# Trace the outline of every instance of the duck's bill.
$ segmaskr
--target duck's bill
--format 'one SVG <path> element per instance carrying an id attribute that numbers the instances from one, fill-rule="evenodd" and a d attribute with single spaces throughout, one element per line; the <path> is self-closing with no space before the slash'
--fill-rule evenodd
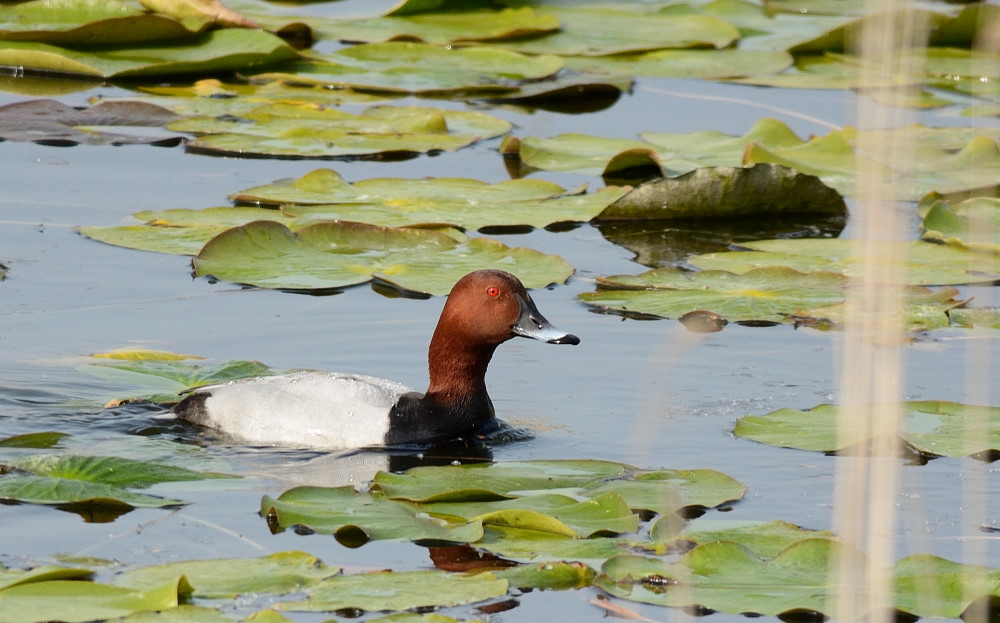
<path id="1" fill-rule="evenodd" d="M 570 344 L 575 345 L 580 343 L 580 339 L 576 336 L 562 331 L 553 326 L 538 310 L 531 298 L 527 296 L 519 296 L 520 312 L 518 319 L 511 327 L 512 334 L 539 340 L 552 344 Z"/>

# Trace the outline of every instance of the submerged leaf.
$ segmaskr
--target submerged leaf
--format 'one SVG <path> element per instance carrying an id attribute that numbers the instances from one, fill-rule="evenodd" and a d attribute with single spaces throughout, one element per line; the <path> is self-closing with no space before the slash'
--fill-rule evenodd
<path id="1" fill-rule="evenodd" d="M 269 221 L 259 221 L 225 231 L 209 241 L 194 260 L 197 275 L 263 287 L 297 290 L 334 289 L 367 282 L 374 277 L 408 291 L 445 295 L 459 278 L 476 269 L 501 267 L 517 275 L 529 289 L 565 281 L 574 271 L 562 258 L 523 248 L 510 248 L 494 240 L 478 238 L 462 243 L 436 231 L 385 227 L 353 222 L 322 222 L 304 227 L 294 233 L 282 224 Z"/>
<path id="2" fill-rule="evenodd" d="M 12 141 L 29 141 L 52 145 L 97 144 L 139 144 L 176 145 L 182 140 L 179 136 L 163 135 L 150 136 L 93 129 L 85 126 L 128 126 L 159 127 L 178 117 L 172 111 L 153 104 L 133 101 L 103 102 L 82 110 L 48 99 L 18 102 L 0 106 L 0 139 Z"/>

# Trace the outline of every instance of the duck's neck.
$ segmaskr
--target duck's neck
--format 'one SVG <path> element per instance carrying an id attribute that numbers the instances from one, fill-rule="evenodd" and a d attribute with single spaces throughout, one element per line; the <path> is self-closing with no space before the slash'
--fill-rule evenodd
<path id="1" fill-rule="evenodd" d="M 485 376 L 489 363 L 497 345 L 470 344 L 443 332 L 435 332 L 429 350 L 429 372 L 430 382 L 424 398 L 442 416 L 446 417 L 456 424 L 473 427 L 492 420 L 494 416 L 493 408 L 486 389 Z"/>

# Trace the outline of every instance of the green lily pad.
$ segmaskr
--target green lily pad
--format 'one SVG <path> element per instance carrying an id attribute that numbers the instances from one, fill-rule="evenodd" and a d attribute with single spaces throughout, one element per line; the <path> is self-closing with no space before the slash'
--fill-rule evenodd
<path id="1" fill-rule="evenodd" d="M 273 529 L 278 530 L 300 525 L 322 534 L 334 534 L 343 543 L 355 547 L 370 540 L 393 539 L 449 541 L 459 543 L 475 542 L 484 535 L 481 522 L 449 519 L 432 516 L 418 506 L 401 501 L 379 499 L 369 494 L 356 492 L 351 486 L 338 488 L 300 487 L 287 491 L 277 498 L 263 496 L 260 513 L 265 516 Z"/>
<path id="2" fill-rule="evenodd" d="M 66 46 L 125 45 L 190 37 L 210 24 L 209 20 L 190 19 L 179 21 L 168 16 L 147 12 L 133 3 L 116 0 L 97 2 L 86 0 L 63 0 L 59 2 L 34 0 L 0 8 L 0 41 L 31 41 Z"/>
<path id="3" fill-rule="evenodd" d="M 403 610 L 426 607 L 459 605 L 473 603 L 505 595 L 508 587 L 507 581 L 498 579 L 490 573 L 466 575 L 427 570 L 423 571 L 395 572 L 391 571 L 338 576 L 327 580 L 309 590 L 309 600 L 279 603 L 274 607 L 279 610 L 312 611 L 328 611 L 353 608 L 369 611 Z"/>
<path id="4" fill-rule="evenodd" d="M 659 50 L 637 54 L 619 54 L 607 56 L 567 57 L 566 68 L 587 72 L 631 76 L 643 76 L 665 78 L 703 79 L 707 80 L 773 74 L 781 72 L 792 65 L 793 57 L 785 51 L 751 50 L 730 48 L 719 50 Z"/>
<path id="5" fill-rule="evenodd" d="M 839 274 L 819 271 L 801 273 L 790 268 L 776 266 L 756 268 L 741 275 L 721 270 L 707 270 L 691 273 L 672 267 L 655 269 L 634 277 L 621 275 L 599 279 L 599 286 L 630 289 L 601 289 L 581 294 L 579 298 L 589 305 L 625 313 L 677 318 L 693 310 L 706 309 L 721 315 L 731 322 L 750 321 L 788 322 L 791 316 L 809 309 L 840 303 L 844 298 L 843 288 L 847 280 Z"/>
<path id="6" fill-rule="evenodd" d="M 591 460 L 545 460 L 525 462 L 510 462 L 433 467 L 416 467 L 401 474 L 378 472 L 372 482 L 372 488 L 390 498 L 421 502 L 454 502 L 502 500 L 540 492 L 555 492 L 560 489 L 576 489 L 590 482 L 627 476 L 633 468 L 619 463 Z"/>
<path id="7" fill-rule="evenodd" d="M 896 564 L 894 577 L 895 605 L 898 610 L 925 618 L 965 618 L 966 611 L 973 602 L 987 597 L 1000 598 L 1000 570 L 979 566 L 958 564 L 930 554 L 918 554 L 902 559 Z"/>
<path id="8" fill-rule="evenodd" d="M 532 562 L 578 561 L 597 567 L 605 560 L 617 554 L 643 552 L 641 553 L 665 554 L 665 546 L 661 543 L 656 543 L 632 537 L 598 537 L 585 539 L 575 538 L 550 532 L 523 529 L 509 526 L 491 525 L 485 527 L 484 537 L 475 543 L 475 547 L 506 559 L 524 562 Z"/>
<path id="9" fill-rule="evenodd" d="M 538 12 L 529 6 L 499 10 L 470 11 L 437 11 L 429 13 L 387 16 L 377 18 L 353 20 L 318 20 L 313 22 L 319 33 L 325 38 L 359 42 L 377 42 L 395 40 L 417 40 L 425 43 L 442 45 L 446 44 L 493 41 L 541 35 L 557 31 L 560 27 L 559 20 L 555 16 Z"/>
<path id="10" fill-rule="evenodd" d="M 56 580 L 80 580 L 89 579 L 93 574 L 92 570 L 83 568 L 63 567 L 55 565 L 45 565 L 23 571 L 0 568 L 0 591 L 14 586 L 38 582 L 44 582 Z"/>
<path id="11" fill-rule="evenodd" d="M 69 49 L 43 43 L 19 41 L 6 41 L 0 51 L 0 65 L 23 67 L 25 72 L 46 72 L 72 74 L 91 79 L 114 78 L 134 78 L 167 75 L 190 74 L 254 69 L 294 58 L 299 55 L 281 39 L 264 31 L 241 29 L 222 29 L 175 41 L 154 43 L 127 48 L 117 46 L 104 49 Z"/>
<path id="12" fill-rule="evenodd" d="M 373 277 L 407 291 L 441 295 L 447 294 L 458 279 L 476 269 L 501 267 L 517 275 L 529 289 L 566 281 L 574 269 L 561 258 L 522 248 L 510 248 L 494 240 L 479 237 L 460 244 L 449 236 L 435 231 L 384 227 L 354 222 L 322 222 L 307 226 L 293 233 L 284 225 L 270 221 L 259 221 L 225 231 L 208 242 L 194 260 L 196 274 L 260 287 L 296 290 L 334 289 L 367 282 Z"/>
<path id="13" fill-rule="evenodd" d="M 583 486 L 589 496 L 596 496 L 613 492 L 622 496 L 631 509 L 664 514 L 691 508 L 711 508 L 742 498 L 746 491 L 746 486 L 725 474 L 714 470 L 696 469 L 692 470 L 659 470 L 638 472 L 629 480 L 594 481 Z"/>
<path id="14" fill-rule="evenodd" d="M 591 585 L 596 574 L 589 566 L 578 562 L 556 562 L 554 563 L 535 563 L 518 565 L 492 572 L 496 578 L 507 581 L 510 587 L 521 589 L 558 590 L 571 590 L 586 587 Z"/>
<path id="15" fill-rule="evenodd" d="M 192 481 L 216 478 L 228 478 L 224 475 L 199 472 L 180 467 L 151 462 L 137 461 L 115 457 L 72 455 L 30 455 L 12 461 L 10 465 L 20 470 L 30 472 L 37 476 L 97 483 L 126 488 L 143 488 L 165 482 Z"/>
<path id="16" fill-rule="evenodd" d="M 487 91 L 508 91 L 516 88 L 520 83 L 554 76 L 565 64 L 560 57 L 552 55 L 529 56 L 511 51 L 485 47 L 450 47 L 410 42 L 387 42 L 356 45 L 328 55 L 312 55 L 311 60 L 291 66 L 292 74 L 278 73 L 257 75 L 256 79 L 291 79 L 298 83 L 319 84 L 329 87 L 346 87 L 360 90 L 441 95 L 448 93 L 473 93 Z"/>
<path id="17" fill-rule="evenodd" d="M 141 567 L 127 570 L 114 576 L 113 583 L 118 586 L 142 590 L 161 585 L 183 575 L 193 587 L 193 596 L 208 599 L 224 599 L 246 594 L 281 594 L 304 590 L 340 573 L 340 568 L 328 567 L 316 558 L 303 552 L 287 551 L 256 558 L 193 560 Z"/>
<path id="18" fill-rule="evenodd" d="M 176 608 L 159 611 L 139 611 L 119 619 L 115 619 L 115 623 L 232 623 L 233 619 L 214 608 L 182 604 Z M 252 615 L 244 620 L 260 623 L 293 623 L 287 619 L 281 620 L 261 618 L 256 618 Z"/>
<path id="19" fill-rule="evenodd" d="M 151 252 L 186 255 L 196 255 L 207 242 L 216 235 L 230 228 L 261 220 L 284 221 L 293 226 L 293 220 L 285 217 L 283 213 L 273 209 L 244 207 L 217 207 L 199 210 L 177 209 L 158 211 L 141 211 L 133 214 L 130 220 L 136 223 L 113 226 L 81 226 L 76 229 L 80 234 L 106 244 Z"/>
<path id="20" fill-rule="evenodd" d="M 925 214 L 921 225 L 923 240 L 942 242 L 964 248 L 991 253 L 1000 253 L 1000 198 L 992 197 L 977 197 L 965 200 L 952 207 L 948 201 L 940 200 L 934 202 Z"/>
<path id="21" fill-rule="evenodd" d="M 303 220 L 343 220 L 360 221 L 387 226 L 400 226 L 430 224 L 448 224 L 467 229 L 478 229 L 489 226 L 524 225 L 543 227 L 559 222 L 588 221 L 627 191 L 619 188 L 604 188 L 596 193 L 585 194 L 579 190 L 568 191 L 554 183 L 538 180 L 517 179 L 494 184 L 463 178 L 402 179 L 394 178 L 376 178 L 349 183 L 333 170 L 319 169 L 300 178 L 240 191 L 231 197 L 236 201 L 283 205 L 283 214 Z"/>
<path id="22" fill-rule="evenodd" d="M 993 307 L 985 308 L 966 307 L 949 310 L 949 318 L 954 325 L 966 328 L 985 327 L 995 329 L 1000 329 L 1000 308 Z"/>
<path id="23" fill-rule="evenodd" d="M 0 440 L 0 447 L 27 448 L 48 448 L 56 446 L 65 438 L 71 436 L 67 433 L 52 431 L 45 431 L 41 432 L 28 433 L 4 438 Z"/>
<path id="24" fill-rule="evenodd" d="M 602 574 L 596 581 L 597 586 L 618 597 L 646 603 L 678 607 L 694 605 L 725 613 L 751 613 L 773 616 L 800 611 L 829 613 L 833 597 L 830 586 L 829 563 L 834 556 L 847 561 L 861 559 L 862 555 L 839 541 L 815 538 L 796 542 L 773 558 L 761 559 L 744 546 L 730 542 L 712 542 L 696 547 L 675 563 L 633 555 L 619 555 L 608 560 L 602 567 Z"/>
<path id="25" fill-rule="evenodd" d="M 1000 451 L 1000 408 L 967 405 L 944 401 L 911 401 L 900 404 L 904 414 L 901 435 L 902 442 L 925 455 L 957 457 L 975 455 L 987 456 Z M 804 411 L 792 409 L 781 409 L 762 416 L 747 415 L 737 421 L 734 432 L 737 436 L 772 445 L 824 452 L 834 452 L 857 447 L 866 447 L 870 440 L 866 431 L 849 430 L 838 436 L 839 408 L 834 405 L 826 404 Z"/>
<path id="26" fill-rule="evenodd" d="M 183 578 L 178 577 L 161 586 L 142 591 L 96 583 L 67 580 L 56 580 L 18 585 L 0 591 L 0 620 L 12 623 L 37 623 L 43 621 L 62 621 L 68 623 L 79 623 L 123 617 L 138 611 L 151 610 L 169 610 L 178 606 L 180 593 L 183 589 Z"/>
<path id="27" fill-rule="evenodd" d="M 7 475 L 0 478 L 0 499 L 26 503 L 66 506 L 74 508 L 101 508 L 120 509 L 169 507 L 183 505 L 184 501 L 131 492 L 123 488 L 102 483 L 38 476 L 21 476 Z"/>
<path id="28" fill-rule="evenodd" d="M 712 519 L 697 518 L 676 538 L 698 544 L 705 544 L 717 541 L 735 542 L 748 548 L 761 558 L 766 559 L 773 558 L 786 548 L 802 540 L 819 538 L 824 539 L 834 538 L 830 531 L 807 530 L 784 521 L 772 521 L 768 522 Z"/>
<path id="29" fill-rule="evenodd" d="M 637 151 L 643 154 L 643 158 L 639 163 L 633 162 L 631 166 L 653 164 L 658 164 L 658 157 L 648 144 L 641 141 L 616 138 L 604 138 L 572 133 L 559 135 L 548 139 L 529 137 L 522 139 L 507 137 L 499 149 L 507 158 L 516 158 L 521 165 L 529 169 L 552 171 L 576 171 L 582 173 L 608 173 L 608 165 L 612 158 L 624 152 Z"/>
<path id="30" fill-rule="evenodd" d="M 271 375 L 275 372 L 260 362 L 242 361 L 232 361 L 219 364 L 198 364 L 182 361 L 160 360 L 138 360 L 121 362 L 112 360 L 99 360 L 95 363 L 79 366 L 80 371 L 122 386 L 134 386 L 143 398 L 152 402 L 165 403 L 178 401 L 178 393 L 189 388 L 242 378 Z"/>
<path id="31" fill-rule="evenodd" d="M 743 273 L 757 268 L 783 266 L 802 271 L 834 271 L 849 277 L 860 277 L 861 262 L 856 241 L 848 239 L 799 239 L 795 240 L 773 240 L 749 242 L 739 245 L 751 250 L 704 254 L 689 258 L 688 263 L 699 268 Z M 970 252 L 950 246 L 919 241 L 890 243 L 898 245 L 895 255 L 904 259 L 908 275 L 907 282 L 914 285 L 938 285 L 986 282 L 1000 279 L 1000 258 Z"/>
<path id="32" fill-rule="evenodd" d="M 839 194 L 816 178 L 779 165 L 756 165 L 746 168 L 720 167 L 700 168 L 678 177 L 665 178 L 643 183 L 613 203 L 597 216 L 601 221 L 646 219 L 734 218 L 755 215 L 809 214 L 824 215 L 846 215 L 846 204 Z"/>
<path id="33" fill-rule="evenodd" d="M 639 519 L 631 510 L 625 499 L 615 491 L 592 492 L 592 497 L 582 501 L 563 495 L 555 494 L 539 494 L 504 500 L 475 502 L 441 502 L 421 505 L 425 511 L 436 516 L 459 517 L 468 521 L 479 520 L 485 525 L 511 526 L 519 528 L 585 538 L 598 533 L 623 533 L 634 532 L 638 529 Z"/>
<path id="34" fill-rule="evenodd" d="M 290 103 L 262 105 L 239 117 L 196 117 L 180 120 L 169 125 L 169 129 L 203 135 L 188 143 L 189 150 L 207 153 L 252 156 L 273 156 L 291 158 L 327 158 L 355 156 L 404 156 L 436 151 L 453 151 L 481 140 L 502 135 L 511 129 L 509 123 L 482 113 L 428 108 L 379 106 L 368 108 L 358 115 L 310 104 Z"/>
<path id="35" fill-rule="evenodd" d="M 689 48 L 709 46 L 716 48 L 727 47 L 739 38 L 739 32 L 732 26 L 719 18 L 703 15 L 668 15 L 628 10 L 630 6 L 616 5 L 612 7 L 586 7 L 548 6 L 544 9 L 558 18 L 562 28 L 559 32 L 551 35 L 512 42 L 497 42 L 501 47 L 531 54 L 556 54 L 566 56 L 595 56 L 671 48 Z"/>

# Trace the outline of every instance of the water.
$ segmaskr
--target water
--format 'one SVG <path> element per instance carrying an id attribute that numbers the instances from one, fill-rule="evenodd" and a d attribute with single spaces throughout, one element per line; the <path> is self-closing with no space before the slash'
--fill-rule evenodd
<path id="1" fill-rule="evenodd" d="M 131 346 L 200 355 L 218 361 L 255 358 L 275 368 L 303 367 L 376 374 L 422 389 L 426 382 L 426 345 L 444 299 L 416 300 L 384 298 L 364 285 L 334 296 L 316 297 L 250 289 L 191 278 L 189 259 L 104 246 L 75 234 L 76 225 L 113 225 L 139 209 L 198 208 L 223 205 L 231 192 L 329 166 L 351 181 L 373 177 L 465 176 L 495 182 L 507 177 L 494 141 L 455 153 L 400 162 L 323 162 L 214 158 L 184 154 L 183 149 L 141 146 L 56 148 L 23 143 L 0 142 L 4 194 L 0 200 L 0 261 L 12 270 L 0 287 L 0 436 L 43 430 L 69 432 L 80 451 L 152 458 L 167 444 L 184 443 L 205 466 L 248 476 L 223 492 L 197 484 L 161 484 L 150 492 L 193 501 L 181 510 L 136 510 L 111 523 L 85 523 L 75 514 L 33 505 L 0 505 L 0 564 L 33 566 L 63 555 L 95 557 L 130 566 L 204 557 L 250 556 L 301 548 L 331 564 L 355 568 L 423 568 L 431 565 L 424 549 L 408 544 L 375 542 L 353 551 L 325 536 L 271 535 L 257 512 L 261 494 L 275 495 L 295 484 L 364 483 L 384 461 L 381 455 L 343 457 L 294 450 L 246 448 L 182 426 L 166 427 L 143 408 L 100 409 L 96 406 L 128 389 L 82 374 L 74 367 L 81 355 Z M 611 459 L 651 468 L 711 468 L 723 471 L 749 486 L 747 495 L 728 512 L 710 511 L 709 516 L 764 520 L 780 519 L 815 529 L 830 528 L 835 463 L 851 459 L 769 447 L 736 438 L 730 433 L 737 417 L 786 407 L 806 408 L 836 399 L 840 335 L 787 327 L 754 328 L 732 325 L 717 334 L 691 334 L 675 321 L 638 321 L 592 312 L 575 299 L 599 275 L 642 272 L 631 251 L 608 241 L 597 228 L 586 225 L 567 231 L 494 236 L 506 243 L 561 254 L 578 269 L 568 285 L 532 293 L 541 311 L 556 325 L 583 338 L 581 346 L 552 346 L 516 339 L 500 347 L 487 380 L 498 412 L 505 420 L 534 429 L 535 439 L 494 448 L 496 460 L 579 458 Z M 577 115 L 499 108 L 488 111 L 516 123 L 518 135 L 550 136 L 569 131 L 628 138 L 643 131 L 681 132 L 712 129 L 741 135 L 762 116 L 778 117 L 803 136 L 845 123 L 854 95 L 842 92 L 802 92 L 666 80 L 643 82 L 608 111 Z M 904 490 L 899 494 L 899 556 L 925 551 L 953 559 L 1000 565 L 1000 543 L 982 527 L 1000 528 L 1000 467 L 968 459 L 940 459 L 903 469 Z M 907 347 L 904 395 L 909 399 L 966 400 L 974 388 L 966 388 L 971 340 L 964 333 L 938 333 Z M 522 595 L 519 607 L 490 617 L 495 621 L 529 621 L 557 614 L 597 621 L 604 612 L 589 604 L 596 590 Z M 571 174 L 538 174 L 570 188 L 586 180 L 596 189 L 602 181 Z M 115 88 L 99 87 L 59 98 L 81 106 L 91 94 L 116 95 Z M 680 613 L 624 604 L 652 618 L 679 617 Z M 995 296 L 989 288 L 975 290 L 978 303 Z M 925 122 L 945 123 L 944 118 L 923 112 Z M 989 365 L 1000 366 L 996 348 L 990 349 Z M 24 98 L 5 94 L 0 103 Z M 964 497 L 967 482 L 976 497 Z M 712 620 L 743 620 L 717 615 Z"/>

